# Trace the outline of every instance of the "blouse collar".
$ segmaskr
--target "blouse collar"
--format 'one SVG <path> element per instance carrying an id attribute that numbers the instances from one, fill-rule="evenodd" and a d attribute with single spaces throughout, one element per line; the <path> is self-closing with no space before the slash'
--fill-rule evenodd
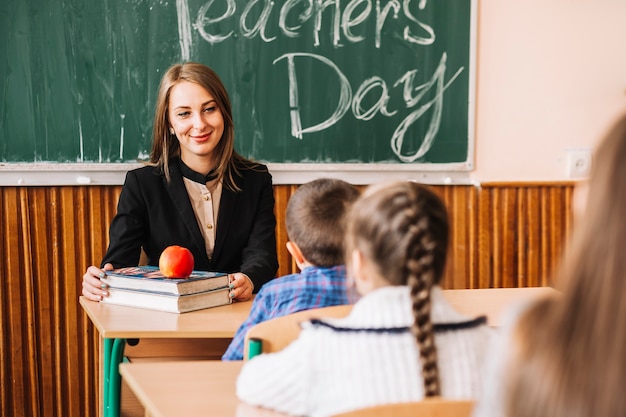
<path id="1" fill-rule="evenodd" d="M 218 176 L 216 169 L 212 169 L 207 175 L 200 174 L 189 167 L 179 158 L 179 163 L 181 172 L 184 177 L 201 184 L 205 184 L 217 178 Z"/>

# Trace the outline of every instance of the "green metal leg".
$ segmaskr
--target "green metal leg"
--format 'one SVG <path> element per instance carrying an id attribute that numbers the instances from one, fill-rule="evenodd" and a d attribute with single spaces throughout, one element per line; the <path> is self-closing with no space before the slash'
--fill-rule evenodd
<path id="1" fill-rule="evenodd" d="M 104 341 L 104 356 L 103 360 L 104 384 L 103 390 L 104 394 L 103 402 L 104 406 L 104 417 L 120 417 L 120 411 L 121 377 L 119 371 L 119 365 L 123 359 L 123 355 L 126 342 L 125 339 L 114 339 L 106 338 Z"/>
<path id="2" fill-rule="evenodd" d="M 104 407 L 103 414 L 104 417 L 108 417 L 109 402 L 110 380 L 110 374 L 111 352 L 112 352 L 114 339 L 108 338 L 104 338 L 103 365 L 103 398 L 102 402 Z"/>

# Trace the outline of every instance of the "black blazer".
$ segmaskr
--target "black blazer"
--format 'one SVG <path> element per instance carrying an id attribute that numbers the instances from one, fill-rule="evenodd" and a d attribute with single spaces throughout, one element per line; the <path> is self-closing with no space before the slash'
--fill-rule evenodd
<path id="1" fill-rule="evenodd" d="M 176 245 L 187 247 L 193 253 L 195 264 L 194 269 L 225 272 L 243 272 L 253 280 L 255 293 L 266 282 L 275 277 L 278 267 L 276 248 L 276 224 L 272 178 L 266 167 L 262 165 L 252 169 L 244 167 L 240 169 L 242 176 L 235 179 L 241 191 L 235 193 L 227 187 L 225 179 L 220 202 L 213 258 L 209 259 L 206 254 L 205 245 L 184 184 L 178 161 L 174 160 L 169 163 L 171 182 L 167 183 L 165 177 L 156 166 L 148 166 L 128 171 L 118 202 L 117 211 L 109 230 L 110 243 L 101 265 L 111 263 L 115 268 L 138 265 L 141 248 L 147 253 L 149 265 L 158 265 L 159 256 L 167 246 Z"/>

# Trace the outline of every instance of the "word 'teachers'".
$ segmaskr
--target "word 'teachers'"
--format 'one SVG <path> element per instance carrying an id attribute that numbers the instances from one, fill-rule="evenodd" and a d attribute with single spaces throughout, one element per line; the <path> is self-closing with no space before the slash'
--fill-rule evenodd
<path id="1" fill-rule="evenodd" d="M 331 39 L 334 46 L 341 46 L 342 36 L 349 44 L 364 41 L 366 35 L 359 33 L 358 27 L 371 18 L 375 18 L 375 48 L 381 48 L 381 33 L 389 20 L 406 19 L 407 23 L 403 28 L 403 37 L 406 42 L 422 45 L 431 45 L 435 40 L 435 32 L 431 26 L 419 20 L 410 9 L 411 0 L 390 0 L 384 3 L 380 0 L 356 0 L 344 1 L 345 7 L 341 8 L 341 0 L 286 0 L 280 7 L 272 0 L 250 0 L 245 6 L 238 17 L 238 25 L 241 35 L 246 38 L 253 38 L 257 36 L 269 43 L 277 38 L 277 31 L 286 37 L 293 38 L 300 36 L 306 30 L 304 26 L 308 23 L 308 30 L 313 32 L 314 46 L 320 46 L 320 32 L 323 26 L 325 16 L 330 16 Z M 231 22 L 237 18 L 237 8 L 235 0 L 223 0 L 224 4 L 219 4 L 214 0 L 210 0 L 199 9 L 194 27 L 206 41 L 213 44 L 225 41 L 234 35 L 234 30 L 223 33 L 212 30 L 212 26 L 227 24 L 233 27 L 237 22 Z M 278 16 L 277 28 L 268 28 L 268 24 L 277 12 Z M 420 11 L 426 7 L 427 0 L 420 0 L 417 6 Z M 224 11 L 219 15 L 212 15 L 211 11 L 217 7 Z"/>

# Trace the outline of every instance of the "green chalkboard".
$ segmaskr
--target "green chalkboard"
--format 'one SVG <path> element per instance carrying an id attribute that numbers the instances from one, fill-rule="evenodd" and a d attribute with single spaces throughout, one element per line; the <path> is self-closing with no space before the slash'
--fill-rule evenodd
<path id="1" fill-rule="evenodd" d="M 269 163 L 386 163 L 471 169 L 473 150 L 473 89 L 475 3 L 469 0 L 3 0 L 0 5 L 0 51 L 5 59 L 0 62 L 0 162 L 105 163 L 144 161 L 149 155 L 154 102 L 161 75 L 172 63 L 189 60 L 205 63 L 218 71 L 231 95 L 235 120 L 237 151 L 249 157 Z"/>

